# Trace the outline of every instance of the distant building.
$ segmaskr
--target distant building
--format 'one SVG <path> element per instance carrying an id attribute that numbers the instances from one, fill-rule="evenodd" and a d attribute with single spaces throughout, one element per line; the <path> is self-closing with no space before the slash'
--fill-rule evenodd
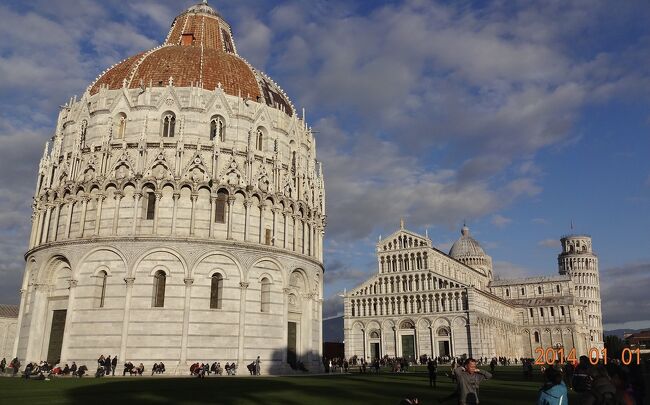
<path id="1" fill-rule="evenodd" d="M 346 358 L 355 355 L 371 359 L 385 355 L 412 358 L 422 355 L 489 357 L 498 356 L 517 357 L 535 357 L 535 348 L 564 348 L 567 354 L 574 347 L 578 356 L 587 354 L 592 347 L 603 348 L 602 321 L 597 257 L 592 250 L 591 237 L 584 235 L 572 235 L 561 238 L 562 250 L 558 257 L 559 275 L 516 279 L 493 280 L 492 261 L 465 226 L 448 254 L 436 249 L 429 238 L 406 230 L 402 221 L 401 229 L 377 243 L 378 273 L 348 293 L 344 299 L 344 328 Z"/>
<path id="2" fill-rule="evenodd" d="M 629 334 L 624 334 L 624 340 L 627 345 L 633 350 L 640 349 L 640 353 L 650 353 L 650 330 L 646 330 L 638 332 Z"/>
<path id="3" fill-rule="evenodd" d="M 8 364 L 9 363 L 14 353 L 14 346 L 16 334 L 19 310 L 19 306 L 15 305 L 0 305 L 0 359 L 5 358 Z"/>

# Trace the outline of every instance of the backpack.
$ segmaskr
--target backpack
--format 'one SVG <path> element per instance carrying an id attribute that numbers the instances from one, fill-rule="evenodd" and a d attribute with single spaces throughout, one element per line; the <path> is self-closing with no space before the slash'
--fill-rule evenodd
<path id="1" fill-rule="evenodd" d="M 597 398 L 597 400 L 596 404 L 599 405 L 618 405 L 619 403 L 614 394 L 610 392 L 607 392 L 600 395 L 600 398 Z"/>

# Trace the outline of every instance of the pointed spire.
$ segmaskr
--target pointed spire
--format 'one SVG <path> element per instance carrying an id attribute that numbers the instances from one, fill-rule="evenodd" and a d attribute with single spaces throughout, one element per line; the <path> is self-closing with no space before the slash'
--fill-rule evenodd
<path id="1" fill-rule="evenodd" d="M 403 229 L 405 228 L 405 224 L 404 219 L 402 216 L 400 219 L 400 229 L 404 230 Z"/>
<path id="2" fill-rule="evenodd" d="M 425 235 L 426 239 L 429 239 L 428 228 L 426 228 L 425 231 Z"/>

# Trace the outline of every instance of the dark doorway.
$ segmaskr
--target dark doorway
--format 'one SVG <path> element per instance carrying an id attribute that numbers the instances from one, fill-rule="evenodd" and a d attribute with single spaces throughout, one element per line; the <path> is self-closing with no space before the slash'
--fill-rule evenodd
<path id="1" fill-rule="evenodd" d="M 374 362 L 375 359 L 379 359 L 381 357 L 380 350 L 380 344 L 378 343 L 371 343 L 371 358 Z"/>
<path id="2" fill-rule="evenodd" d="M 415 346 L 414 335 L 402 335 L 402 357 L 409 360 L 415 360 Z"/>
<path id="3" fill-rule="evenodd" d="M 47 361 L 48 363 L 55 364 L 59 362 L 62 348 L 67 310 L 54 310 L 53 312 L 50 336 L 48 348 Z"/>
<path id="4" fill-rule="evenodd" d="M 296 369 L 297 353 L 297 322 L 288 322 L 288 330 L 287 353 L 287 362 L 292 368 Z"/>
<path id="5" fill-rule="evenodd" d="M 438 347 L 439 356 L 450 356 L 450 350 L 449 341 L 440 341 L 438 342 L 439 348 Z"/>

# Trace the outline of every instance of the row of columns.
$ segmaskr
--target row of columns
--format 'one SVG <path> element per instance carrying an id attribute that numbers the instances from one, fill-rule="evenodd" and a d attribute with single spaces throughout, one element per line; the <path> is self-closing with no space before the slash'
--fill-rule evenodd
<path id="1" fill-rule="evenodd" d="M 452 293 L 441 293 L 443 294 L 401 297 L 382 297 L 371 299 L 350 299 L 351 315 L 355 317 L 425 313 L 460 311 L 467 309 L 466 297 L 464 294 Z"/>
<path id="2" fill-rule="evenodd" d="M 302 220 L 302 247 L 300 253 L 322 259 L 322 253 L 319 248 L 322 242 L 323 228 L 314 221 L 304 221 L 300 215 L 274 207 L 272 211 L 271 232 L 272 238 L 269 245 L 275 245 L 275 236 L 278 232 L 278 218 L 281 213 L 284 217 L 283 226 L 283 248 L 296 251 L 297 222 Z M 33 221 L 30 243 L 30 249 L 45 243 L 58 240 L 58 229 L 62 203 L 56 204 L 48 203 L 32 217 Z M 120 216 L 121 201 L 125 194 L 118 191 L 115 195 L 115 205 L 112 224 L 112 235 L 117 235 Z M 142 193 L 135 193 L 133 201 L 133 212 L 131 233 L 135 235 L 139 225 L 139 209 Z M 81 200 L 81 209 L 79 231 L 77 237 L 84 237 L 87 208 L 90 197 L 84 196 Z M 97 207 L 94 234 L 99 236 L 103 202 L 107 195 L 100 192 L 97 196 Z M 227 239 L 233 240 L 232 219 L 235 196 L 230 196 L 227 201 L 228 207 L 227 218 Z M 67 219 L 64 234 L 65 239 L 70 239 L 71 233 L 73 208 L 78 202 L 71 199 L 68 202 Z M 173 200 L 171 234 L 176 235 L 178 203 L 181 193 L 173 193 Z M 195 235 L 195 206 L 199 195 L 193 192 L 190 197 L 191 205 L 190 230 L 190 236 Z M 156 200 L 153 222 L 153 233 L 157 235 L 158 229 L 161 193 L 153 192 Z M 259 236 L 257 242 L 262 244 L 266 243 L 264 229 L 264 216 L 265 204 L 260 204 L 260 220 L 258 226 Z M 250 208 L 252 203 L 247 200 L 244 204 L 245 209 L 244 240 L 248 241 L 249 237 Z M 209 237 L 215 237 L 214 220 L 216 208 L 216 196 L 211 196 L 211 207 Z M 289 247 L 287 237 L 287 224 L 290 217 L 293 224 L 292 240 Z M 53 210 L 55 219 L 53 235 L 49 235 L 50 224 Z"/>

